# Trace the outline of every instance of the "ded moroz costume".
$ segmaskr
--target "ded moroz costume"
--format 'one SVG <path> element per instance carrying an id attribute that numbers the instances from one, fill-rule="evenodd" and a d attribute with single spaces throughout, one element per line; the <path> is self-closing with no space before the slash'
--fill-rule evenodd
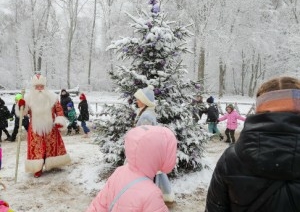
<path id="1" fill-rule="evenodd" d="M 46 78 L 39 74 L 33 76 L 32 81 L 32 88 L 29 93 L 25 97 L 25 101 L 21 99 L 18 103 L 19 107 L 25 106 L 24 114 L 29 114 L 30 120 L 27 137 L 27 158 L 25 162 L 25 172 L 35 173 L 34 177 L 40 177 L 44 166 L 45 166 L 45 170 L 49 170 L 53 168 L 60 167 L 69 164 L 71 161 L 70 157 L 66 151 L 66 149 L 59 130 L 66 126 L 66 119 L 64 116 L 63 110 L 59 102 L 56 94 L 45 88 L 46 82 Z"/>

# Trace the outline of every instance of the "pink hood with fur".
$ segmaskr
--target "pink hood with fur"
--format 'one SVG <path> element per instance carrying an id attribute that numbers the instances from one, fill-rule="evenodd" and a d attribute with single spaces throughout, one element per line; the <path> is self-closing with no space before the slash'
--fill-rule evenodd
<path id="1" fill-rule="evenodd" d="M 173 132 L 167 128 L 159 126 L 154 126 L 144 125 L 131 129 L 125 137 L 125 152 L 127 160 L 127 164 L 116 169 L 114 173 L 109 178 L 104 187 L 93 201 L 87 210 L 87 212 L 107 212 L 110 205 L 114 198 L 124 187 L 137 178 L 145 176 L 151 179 L 137 183 L 126 191 L 115 204 L 112 210 L 114 212 L 120 211 L 125 212 L 165 212 L 169 210 L 164 203 L 160 189 L 153 183 L 153 179 L 157 172 L 160 171 L 167 173 L 171 172 L 176 163 L 177 140 Z"/>

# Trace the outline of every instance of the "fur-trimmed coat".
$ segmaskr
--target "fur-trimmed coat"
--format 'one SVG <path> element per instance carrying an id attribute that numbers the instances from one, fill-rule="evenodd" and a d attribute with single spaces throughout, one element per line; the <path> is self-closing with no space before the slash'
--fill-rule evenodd
<path id="1" fill-rule="evenodd" d="M 25 162 L 25 171 L 27 172 L 34 173 L 41 170 L 45 164 L 46 170 L 63 166 L 69 164 L 71 161 L 70 157 L 66 151 L 66 149 L 60 133 L 60 129 L 59 126 L 66 127 L 66 119 L 64 115 L 62 107 L 58 100 L 57 95 L 49 91 L 48 92 L 49 99 L 43 103 L 46 108 L 49 107 L 49 111 L 46 110 L 45 113 L 38 113 L 39 108 L 35 107 L 34 95 L 30 94 L 25 97 L 26 106 L 24 112 L 29 114 L 30 118 L 27 137 L 27 158 Z M 39 126 L 35 131 L 34 124 Z M 19 113 L 19 108 L 17 107 L 16 113 Z"/>

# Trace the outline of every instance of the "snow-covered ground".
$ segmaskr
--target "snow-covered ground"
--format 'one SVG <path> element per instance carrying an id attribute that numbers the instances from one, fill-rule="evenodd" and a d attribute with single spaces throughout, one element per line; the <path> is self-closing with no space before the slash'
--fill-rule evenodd
<path id="1" fill-rule="evenodd" d="M 17 142 L 12 142 L 2 141 L 2 148 L 3 152 L 2 169 L 0 172 L 1 180 L 7 187 L 7 191 L 1 190 L 0 197 L 8 202 L 15 211 L 20 212 L 35 212 L 39 211 L 48 212 L 81 212 L 85 210 L 91 201 L 105 183 L 105 179 L 101 179 L 108 168 L 106 164 L 101 161 L 102 155 L 97 145 L 93 142 L 93 138 L 83 138 L 79 135 L 65 136 L 65 132 L 62 133 L 67 150 L 72 159 L 72 164 L 61 169 L 57 169 L 46 172 L 39 178 L 35 178 L 30 174 L 24 172 L 24 160 L 26 156 L 26 138 L 25 131 L 23 131 L 21 145 L 17 181 L 15 184 L 15 174 L 16 160 Z M 172 180 L 172 184 L 176 195 L 176 201 L 173 205 L 169 206 L 170 211 L 204 211 L 206 193 L 213 170 L 218 159 L 224 150 L 228 145 L 217 140 L 210 140 L 206 146 L 205 154 L 203 160 L 203 164 L 207 167 L 199 172 L 186 175 L 177 179 Z M 94 112 L 101 113 L 101 105 L 106 102 L 111 103 L 119 102 L 118 95 L 110 93 L 98 93 L 94 92 L 86 94 L 88 102 L 90 102 L 91 108 Z M 250 108 L 254 100 L 247 98 L 233 96 L 214 101 L 235 103 L 236 102 L 250 103 L 239 107 L 242 114 L 246 114 Z M 10 110 L 13 102 L 13 96 L 5 95 L 0 96 L 5 100 Z M 220 122 L 219 127 L 223 133 L 225 126 L 225 122 Z M 241 130 L 243 126 L 243 122 L 239 122 L 239 127 L 237 132 Z M 13 127 L 13 122 L 9 122 L 9 130 L 11 131 Z M 78 103 L 78 97 L 72 97 L 75 103 Z M 203 116 L 201 121 L 203 122 L 207 118 Z M 92 121 L 88 123 L 92 128 Z M 4 133 L 2 140 L 6 138 Z"/>

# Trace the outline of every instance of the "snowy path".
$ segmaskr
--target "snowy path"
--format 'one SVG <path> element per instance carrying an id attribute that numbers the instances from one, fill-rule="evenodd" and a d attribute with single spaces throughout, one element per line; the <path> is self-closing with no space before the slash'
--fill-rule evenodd
<path id="1" fill-rule="evenodd" d="M 97 158 L 101 157 L 100 152 L 97 146 L 91 143 L 91 140 L 87 139 L 83 139 L 79 136 L 63 137 L 67 150 L 72 159 L 72 164 L 61 169 L 57 169 L 43 173 L 42 177 L 38 178 L 34 178 L 33 175 L 24 172 L 24 161 L 26 149 L 26 142 L 22 140 L 21 145 L 20 159 L 18 177 L 18 182 L 14 184 L 16 157 L 15 159 L 17 142 L 2 142 L 3 156 L 3 168 L 0 172 L 2 182 L 6 184 L 7 190 L 5 191 L 1 191 L 1 198 L 7 201 L 16 212 L 36 212 L 40 211 L 47 212 L 80 212 L 84 211 L 91 201 L 94 195 L 97 193 L 96 188 L 87 188 L 82 185 L 96 185 L 96 181 L 94 184 L 86 181 L 86 179 L 93 181 L 97 176 L 84 177 L 84 175 L 88 175 L 93 169 L 97 169 Z"/>
<path id="2" fill-rule="evenodd" d="M 169 207 L 171 212 L 187 211 L 192 212 L 200 211 L 204 211 L 205 207 L 206 196 L 209 183 L 214 168 L 216 163 L 223 152 L 229 145 L 218 140 L 214 138 L 206 144 L 203 163 L 209 166 L 200 172 L 192 174 L 185 179 L 174 180 L 174 188 L 176 195 L 176 203 L 173 204 L 172 207 Z M 194 192 L 191 193 L 192 189 L 188 187 L 193 187 Z"/>
<path id="3" fill-rule="evenodd" d="M 6 184 L 7 190 L 5 191 L 1 190 L 1 198 L 8 201 L 14 211 L 23 212 L 35 212 L 39 211 L 48 212 L 83 212 L 87 207 L 103 185 L 105 181 L 100 179 L 101 171 L 106 167 L 99 162 L 101 158 L 101 154 L 97 145 L 93 144 L 92 139 L 84 139 L 77 135 L 73 136 L 63 137 L 68 152 L 72 159 L 72 164 L 63 168 L 46 172 L 39 178 L 35 178 L 30 174 L 24 172 L 24 162 L 26 151 L 26 142 L 22 140 L 18 177 L 18 182 L 14 183 L 16 155 L 16 142 L 2 142 L 3 156 L 3 168 L 0 172 L 2 182 Z M 207 187 L 215 164 L 222 152 L 228 145 L 217 140 L 212 140 L 207 144 L 203 163 L 211 167 L 207 168 L 200 172 L 194 173 L 172 181 L 173 186 L 176 196 L 176 202 L 169 206 L 171 212 L 193 211 L 204 211 L 205 202 Z"/>

